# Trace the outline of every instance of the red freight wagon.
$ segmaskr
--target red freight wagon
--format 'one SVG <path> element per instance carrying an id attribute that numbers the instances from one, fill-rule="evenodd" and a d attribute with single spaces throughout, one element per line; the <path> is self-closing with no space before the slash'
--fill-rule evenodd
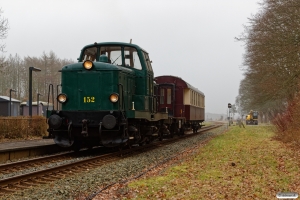
<path id="1" fill-rule="evenodd" d="M 159 76 L 155 78 L 156 84 L 158 84 L 156 94 L 158 97 L 158 110 L 168 112 L 170 118 L 173 120 L 172 123 L 176 122 L 177 126 L 175 132 L 177 132 L 177 128 L 181 129 L 181 132 L 188 128 L 192 128 L 195 133 L 201 127 L 204 120 L 205 112 L 205 98 L 204 93 L 189 84 L 183 80 L 179 77 L 171 76 Z M 172 127 L 169 128 L 172 130 Z"/>

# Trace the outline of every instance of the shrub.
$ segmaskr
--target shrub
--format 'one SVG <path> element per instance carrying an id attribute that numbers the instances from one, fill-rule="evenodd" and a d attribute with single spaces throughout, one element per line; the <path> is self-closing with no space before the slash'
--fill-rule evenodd
<path id="1" fill-rule="evenodd" d="M 48 126 L 46 122 L 46 118 L 41 116 L 34 116 L 30 117 L 0 117 L 0 139 L 23 139 L 35 137 L 42 137 L 47 135 L 47 128 Z"/>
<path id="2" fill-rule="evenodd" d="M 277 135 L 279 139 L 285 142 L 292 142 L 297 144 L 300 145 L 300 133 L 299 135 L 300 127 L 300 122 L 299 124 L 300 116 L 300 94 L 297 94 L 293 100 L 289 102 L 287 108 L 285 112 L 277 115 L 273 121 L 273 124 L 276 126 L 277 130 Z"/>

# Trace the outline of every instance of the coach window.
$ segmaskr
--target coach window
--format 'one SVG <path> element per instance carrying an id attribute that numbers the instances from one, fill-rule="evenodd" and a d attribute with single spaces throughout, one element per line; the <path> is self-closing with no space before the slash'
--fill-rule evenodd
<path id="1" fill-rule="evenodd" d="M 202 97 L 203 96 L 199 95 L 199 107 L 202 107 L 201 103 L 202 105 Z"/>
<path id="2" fill-rule="evenodd" d="M 133 68 L 141 70 L 142 68 L 138 54 L 135 48 L 129 47 L 125 47 L 124 50 L 125 62 L 125 66 L 133 67 Z"/>
<path id="3" fill-rule="evenodd" d="M 88 48 L 84 50 L 84 52 L 83 56 L 82 61 L 89 60 L 94 61 L 96 60 L 97 52 L 97 48 L 95 47 L 91 47 L 93 48 Z"/>
<path id="4" fill-rule="evenodd" d="M 194 96 L 193 98 L 194 100 L 193 105 L 195 105 L 196 100 L 196 96 L 195 92 L 193 92 Z"/>
<path id="5" fill-rule="evenodd" d="M 171 89 L 167 89 L 167 104 L 171 104 Z"/>
<path id="6" fill-rule="evenodd" d="M 164 104 L 164 90 L 162 87 L 160 90 L 160 104 Z"/>
<path id="7" fill-rule="evenodd" d="M 193 92 L 193 104 L 195 107 L 195 103 L 196 97 L 195 92 Z"/>
<path id="8" fill-rule="evenodd" d="M 199 107 L 201 107 L 201 95 L 199 93 Z"/>

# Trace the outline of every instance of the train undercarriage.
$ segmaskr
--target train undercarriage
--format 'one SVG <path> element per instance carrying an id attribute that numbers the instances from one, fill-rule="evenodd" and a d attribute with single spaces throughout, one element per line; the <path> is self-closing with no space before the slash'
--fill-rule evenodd
<path id="1" fill-rule="evenodd" d="M 48 131 L 50 136 L 52 137 L 57 145 L 64 147 L 73 147 L 76 151 L 83 147 L 103 146 L 108 147 L 128 146 L 139 144 L 137 145 L 142 145 L 146 143 L 150 143 L 157 139 L 162 140 L 163 138 L 172 137 L 175 135 L 183 135 L 186 130 L 193 130 L 194 134 L 202 125 L 200 121 L 185 122 L 184 119 L 173 119 L 154 121 L 151 122 L 144 119 L 126 119 L 123 114 L 119 112 L 109 113 L 101 113 L 102 118 L 101 122 L 97 117 L 98 115 L 94 113 L 90 116 L 74 115 L 76 113 L 64 112 L 55 112 L 48 118 L 49 127 Z"/>

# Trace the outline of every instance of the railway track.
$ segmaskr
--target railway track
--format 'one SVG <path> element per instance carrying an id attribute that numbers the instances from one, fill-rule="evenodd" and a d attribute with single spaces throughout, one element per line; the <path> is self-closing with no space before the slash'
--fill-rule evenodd
<path id="1" fill-rule="evenodd" d="M 50 182 L 63 178 L 67 176 L 71 176 L 72 174 L 84 172 L 110 162 L 116 161 L 125 157 L 136 155 L 167 144 L 173 143 L 183 138 L 192 137 L 197 134 L 185 134 L 184 136 L 178 137 L 168 140 L 159 141 L 143 146 L 138 146 L 128 149 L 122 150 L 122 158 L 119 151 L 110 153 L 106 153 L 102 155 L 98 155 L 83 157 L 79 160 L 75 160 L 71 158 L 77 155 L 73 153 L 66 153 L 23 161 L 2 165 L 0 167 L 1 174 L 13 174 L 19 171 L 25 172 L 24 173 L 6 178 L 0 180 L 0 194 L 6 194 L 9 192 L 14 192 L 17 190 L 22 190 L 34 186 L 41 184 L 47 184 Z M 221 126 L 222 125 L 212 125 L 201 129 L 198 134 Z M 58 164 L 63 160 L 67 160 L 72 159 L 72 162 L 65 164 Z M 50 163 L 55 163 L 58 165 L 49 167 L 46 165 Z M 35 171 L 29 170 L 31 172 L 28 172 L 24 169 L 29 169 L 34 168 L 39 169 Z"/>

